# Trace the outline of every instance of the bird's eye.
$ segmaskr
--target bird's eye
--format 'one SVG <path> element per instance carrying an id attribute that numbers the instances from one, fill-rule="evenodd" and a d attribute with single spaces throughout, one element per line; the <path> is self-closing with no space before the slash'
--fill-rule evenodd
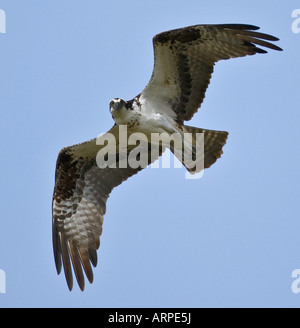
<path id="1" fill-rule="evenodd" d="M 110 102 L 110 107 L 113 107 L 115 103 L 113 100 Z"/>

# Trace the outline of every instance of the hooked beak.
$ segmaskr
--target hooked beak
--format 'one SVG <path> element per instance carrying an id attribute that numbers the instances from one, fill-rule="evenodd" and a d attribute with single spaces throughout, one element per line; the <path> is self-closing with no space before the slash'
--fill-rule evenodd
<path id="1" fill-rule="evenodd" d="M 113 104 L 115 105 L 112 106 L 112 109 L 117 110 L 119 110 L 123 107 L 121 102 L 117 102 Z"/>
<path id="2" fill-rule="evenodd" d="M 124 107 L 126 108 L 127 107 L 125 101 L 121 100 L 119 101 L 112 101 L 110 105 L 111 109 L 111 111 L 115 110 L 118 111 L 122 109 Z"/>

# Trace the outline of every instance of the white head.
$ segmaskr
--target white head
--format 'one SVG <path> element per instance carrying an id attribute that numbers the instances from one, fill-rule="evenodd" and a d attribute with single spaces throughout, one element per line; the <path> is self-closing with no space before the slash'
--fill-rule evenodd
<path id="1" fill-rule="evenodd" d="M 116 124 L 120 125 L 121 124 L 129 124 L 132 119 L 132 111 L 129 109 L 133 109 L 129 106 L 129 103 L 122 99 L 118 98 L 115 98 L 111 100 L 109 105 L 112 116 Z"/>
<path id="2" fill-rule="evenodd" d="M 127 110 L 128 108 L 127 102 L 122 99 L 118 98 L 115 98 L 111 100 L 109 105 L 110 109 L 110 111 L 114 118 L 114 113 L 117 111 Z"/>

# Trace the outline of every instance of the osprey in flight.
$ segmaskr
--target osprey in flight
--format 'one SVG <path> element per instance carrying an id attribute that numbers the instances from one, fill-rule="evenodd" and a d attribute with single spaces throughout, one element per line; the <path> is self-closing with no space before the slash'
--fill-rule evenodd
<path id="1" fill-rule="evenodd" d="M 124 134 L 121 138 L 119 127 L 123 126 L 127 128 L 125 139 L 136 133 L 142 133 L 148 138 L 154 133 L 177 134 L 182 137 L 186 133 L 193 137 L 188 141 L 183 139 L 182 144 L 186 152 L 180 157 L 174 146 L 169 146 L 170 150 L 178 157 L 191 174 L 200 171 L 188 165 L 188 158 L 194 159 L 195 141 L 197 133 L 204 135 L 204 156 L 202 168 L 208 168 L 221 156 L 223 147 L 228 136 L 228 132 L 207 130 L 184 125 L 184 121 L 189 121 L 203 102 L 216 61 L 267 52 L 257 46 L 278 50 L 283 50 L 269 41 L 278 41 L 277 37 L 257 32 L 259 28 L 251 25 L 229 24 L 226 25 L 197 25 L 160 33 L 153 38 L 154 54 L 154 68 L 150 81 L 141 93 L 129 102 L 116 97 L 110 103 L 110 112 L 115 122 L 114 127 L 99 138 L 105 139 L 108 134 L 115 137 L 115 147 L 124 141 Z M 96 155 L 107 146 L 96 138 L 83 143 L 64 148 L 60 152 L 57 159 L 53 200 L 53 245 L 56 268 L 59 275 L 63 264 L 66 279 L 69 289 L 73 288 L 72 265 L 80 289 L 84 290 L 84 271 L 89 282 L 93 281 L 92 267 L 97 265 L 97 250 L 100 245 L 100 236 L 102 232 L 103 217 L 106 211 L 106 202 L 113 188 L 141 170 L 160 156 L 165 148 L 163 143 L 155 144 L 149 139 L 144 144 L 144 149 L 149 155 L 156 146 L 156 156 L 148 156 L 146 165 L 135 166 L 124 165 L 124 158 L 127 162 L 133 146 L 121 147 L 115 149 L 111 165 L 102 167 L 101 160 Z M 102 158 L 107 161 L 109 150 L 105 149 L 107 155 Z"/>

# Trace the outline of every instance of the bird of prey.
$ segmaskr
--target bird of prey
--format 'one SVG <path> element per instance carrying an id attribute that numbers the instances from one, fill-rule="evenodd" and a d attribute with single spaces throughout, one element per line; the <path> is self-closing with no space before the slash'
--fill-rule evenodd
<path id="1" fill-rule="evenodd" d="M 194 142 L 196 134 L 201 133 L 204 137 L 204 168 L 210 167 L 220 157 L 228 135 L 227 132 L 202 129 L 184 125 L 184 122 L 191 119 L 203 101 L 216 62 L 220 60 L 266 53 L 261 47 L 277 50 L 283 50 L 269 41 L 279 41 L 276 37 L 259 32 L 256 26 L 240 24 L 226 24 L 224 25 L 198 25 L 172 30 L 158 34 L 153 38 L 154 58 L 154 67 L 150 81 L 140 94 L 130 101 L 116 98 L 110 102 L 109 109 L 115 123 L 107 133 L 115 137 L 115 145 L 119 145 L 125 138 L 120 136 L 120 127 L 124 125 L 127 129 L 126 139 L 136 132 L 143 133 L 148 138 L 153 133 L 177 134 L 181 136 L 186 132 L 193 137 L 188 142 L 183 141 L 183 145 L 192 159 L 195 146 Z M 148 153 L 156 146 L 156 156 L 148 156 L 146 165 L 135 166 L 123 165 L 133 147 L 116 149 L 113 159 L 115 165 L 102 166 L 96 155 L 108 145 L 96 139 L 64 148 L 60 151 L 57 159 L 53 200 L 53 243 L 55 263 L 58 275 L 63 265 L 68 288 L 72 291 L 73 283 L 72 267 L 81 291 L 85 288 L 84 271 L 89 283 L 93 282 L 92 266 L 97 266 L 97 250 L 100 245 L 100 236 L 102 232 L 103 218 L 106 211 L 106 202 L 113 188 L 141 170 L 161 155 L 165 148 L 163 143 L 156 144 L 145 141 L 143 149 Z M 188 165 L 183 155 L 181 161 L 192 174 L 199 171 Z M 176 154 L 176 149 L 170 144 L 170 150 Z"/>

